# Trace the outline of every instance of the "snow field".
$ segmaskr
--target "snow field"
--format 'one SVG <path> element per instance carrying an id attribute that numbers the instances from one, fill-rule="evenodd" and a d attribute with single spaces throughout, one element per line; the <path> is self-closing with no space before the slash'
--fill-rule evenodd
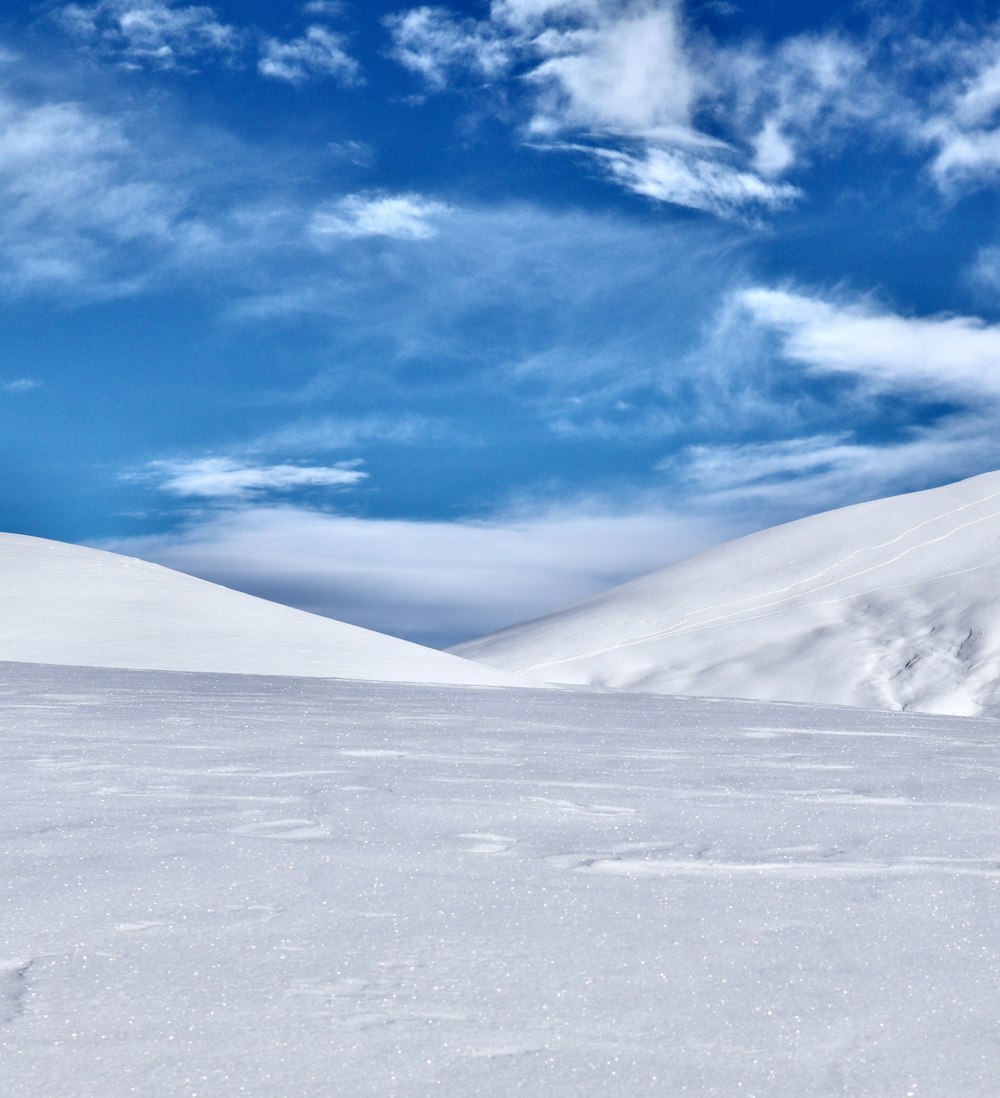
<path id="1" fill-rule="evenodd" d="M 0 667 L 6 758 L 2 840 L 5 891 L 0 936 L 0 1090 L 10 1098 L 304 1096 L 697 1096 L 993 1098 L 1000 1072 L 997 906 L 1000 901 L 1000 747 L 994 722 L 789 705 L 569 691 L 511 690 L 9 665 Z"/>

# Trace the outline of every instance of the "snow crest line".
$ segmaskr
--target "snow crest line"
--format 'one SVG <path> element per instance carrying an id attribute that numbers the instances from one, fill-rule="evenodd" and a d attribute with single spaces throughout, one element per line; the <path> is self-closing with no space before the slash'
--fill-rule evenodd
<path id="1" fill-rule="evenodd" d="M 860 554 L 871 552 L 895 544 L 923 527 L 1000 497 L 1000 493 L 993 493 L 987 496 L 920 522 L 888 541 L 853 551 L 811 577 L 796 581 L 792 584 L 728 603 L 707 606 L 687 612 L 682 619 L 663 629 L 633 637 L 609 646 L 557 660 L 542 662 L 519 669 L 514 673 L 522 674 L 591 658 L 653 640 L 690 633 L 740 620 L 741 616 L 756 611 L 769 609 L 818 592 L 886 567 L 919 550 L 942 541 L 967 528 L 1000 516 L 1000 512 L 992 512 L 956 526 L 943 534 L 911 546 L 896 555 L 871 566 L 771 602 L 728 613 L 685 629 L 692 617 L 713 611 L 735 607 L 760 600 L 823 577 Z M 869 590 L 828 602 L 846 601 L 873 592 Z M 944 575 L 953 575 L 987 566 L 977 566 Z M 774 615 L 758 615 L 742 619 L 749 621 Z M 905 587 L 911 584 L 898 584 L 891 587 Z"/>

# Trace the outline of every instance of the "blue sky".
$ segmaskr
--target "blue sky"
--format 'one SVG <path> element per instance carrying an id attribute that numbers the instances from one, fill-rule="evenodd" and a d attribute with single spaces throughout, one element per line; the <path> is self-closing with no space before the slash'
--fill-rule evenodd
<path id="1" fill-rule="evenodd" d="M 114 548 L 312 610 L 431 643 L 448 644 L 565 603 L 734 535 L 829 507 L 937 484 L 1000 467 L 1000 25 L 989 4 L 668 2 L 664 0 L 519 0 L 422 6 L 377 2 L 183 4 L 154 0 L 9 5 L 0 18 L 0 382 L 3 529 Z"/>

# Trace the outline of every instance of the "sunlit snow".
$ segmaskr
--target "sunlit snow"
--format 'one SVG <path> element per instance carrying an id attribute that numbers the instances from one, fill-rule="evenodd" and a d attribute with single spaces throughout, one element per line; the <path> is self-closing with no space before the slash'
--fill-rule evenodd
<path id="1" fill-rule="evenodd" d="M 1000 739 L 993 721 L 786 705 L 604 693 L 263 678 L 5 664 L 0 667 L 6 760 L 3 811 L 4 916 L 0 927 L 0 1081 L 9 1098 L 151 1095 L 284 1096 L 564 1095 L 993 1096 L 1000 1073 L 997 910 L 1000 899 Z"/>
<path id="2" fill-rule="evenodd" d="M 514 676 L 412 643 L 270 602 L 130 557 L 44 539 L 0 533 L 0 660 L 126 668 L 352 678 L 482 685 L 519 685 Z"/>
<path id="3" fill-rule="evenodd" d="M 1000 473 L 990 473 L 948 486 L 827 512 L 742 538 L 609 591 L 576 606 L 457 647 L 455 653 L 542 681 L 591 684 L 656 693 L 785 700 L 968 715 L 1000 715 Z"/>
<path id="4" fill-rule="evenodd" d="M 103 552 L 0 535 L 0 702 L 4 748 L 0 946 L 0 1094 L 5 1098 L 424 1098 L 680 1095 L 773 1098 L 994 1098 L 1000 1073 L 1000 724 L 983 718 L 551 687 Z M 649 663 L 650 689 L 664 687 L 662 655 L 700 669 L 697 687 L 759 683 L 760 691 L 814 690 L 868 667 L 858 697 L 883 680 L 873 671 L 914 650 L 912 692 L 874 701 L 987 709 L 1000 661 L 995 553 L 1000 476 L 757 534 L 521 632 L 535 643 L 584 640 L 602 654 L 588 668 L 642 687 L 637 652 Z M 734 628 L 754 653 L 734 651 Z"/>

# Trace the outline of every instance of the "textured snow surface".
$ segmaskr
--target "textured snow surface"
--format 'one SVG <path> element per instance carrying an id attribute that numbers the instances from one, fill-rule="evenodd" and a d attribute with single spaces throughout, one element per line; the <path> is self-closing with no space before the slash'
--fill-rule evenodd
<path id="1" fill-rule="evenodd" d="M 354 678 L 382 680 L 494 685 L 519 681 L 502 672 L 381 634 L 263 600 L 129 557 L 32 537 L 0 533 L 0 660 L 129 668 Z"/>
<path id="2" fill-rule="evenodd" d="M 1000 473 L 991 473 L 939 489 L 843 508 L 748 536 L 609 591 L 582 604 L 457 647 L 455 653 L 540 680 L 589 684 L 660 693 L 798 701 L 957 714 L 1000 714 Z"/>
<path id="3" fill-rule="evenodd" d="M 992 721 L 688 698 L 199 675 L 0 665 L 5 786 L 0 815 L 4 871 L 0 949 L 0 1090 L 6 1098 L 437 1096 L 716 1096 L 995 1098 L 1000 1073 L 1000 727 Z"/>

